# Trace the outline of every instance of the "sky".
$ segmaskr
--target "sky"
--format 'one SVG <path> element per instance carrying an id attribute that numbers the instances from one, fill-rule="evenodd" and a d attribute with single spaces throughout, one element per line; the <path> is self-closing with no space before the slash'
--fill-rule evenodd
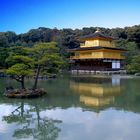
<path id="1" fill-rule="evenodd" d="M 80 29 L 84 27 L 99 27 L 112 28 L 129 26 L 138 25 L 140 24 L 140 0 L 0 0 L 0 32 L 9 31 L 13 31 L 17 33 L 17 34 L 22 33 L 24 33 L 30 30 L 30 29 L 34 29 L 40 27 L 55 28 L 55 27 L 59 29 L 66 28 L 70 28 L 74 29 L 78 28 Z"/>

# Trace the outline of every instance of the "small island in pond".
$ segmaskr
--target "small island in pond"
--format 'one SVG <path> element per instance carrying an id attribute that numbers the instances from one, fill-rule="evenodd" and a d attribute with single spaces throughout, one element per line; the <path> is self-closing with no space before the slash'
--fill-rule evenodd
<path id="1" fill-rule="evenodd" d="M 43 89 L 34 89 L 36 90 L 28 89 L 8 89 L 10 90 L 6 90 L 4 94 L 4 96 L 8 97 L 9 98 L 34 98 L 42 96 L 42 95 L 46 94 L 46 91 Z"/>
<path id="2" fill-rule="evenodd" d="M 12 48 L 9 56 L 6 60 L 6 62 L 8 65 L 8 69 L 5 70 L 5 73 L 11 77 L 13 79 L 20 83 L 21 87 L 20 89 L 15 89 L 11 86 L 12 87 L 7 87 L 4 94 L 6 97 L 13 98 L 32 98 L 41 96 L 45 94 L 46 92 L 44 89 L 38 88 L 38 81 L 40 77 L 43 77 L 43 75 L 47 75 L 46 72 L 52 72 L 50 73 L 54 76 L 48 76 L 53 78 L 56 77 L 56 73 L 58 73 L 64 63 L 62 58 L 58 52 L 59 49 L 55 46 L 58 45 L 54 42 L 50 42 L 52 43 L 37 43 L 34 47 L 30 48 L 22 47 L 16 48 Z M 32 87 L 28 88 L 25 87 L 25 80 L 28 78 L 32 78 L 33 82 Z M 20 50 L 20 55 L 19 53 Z"/>

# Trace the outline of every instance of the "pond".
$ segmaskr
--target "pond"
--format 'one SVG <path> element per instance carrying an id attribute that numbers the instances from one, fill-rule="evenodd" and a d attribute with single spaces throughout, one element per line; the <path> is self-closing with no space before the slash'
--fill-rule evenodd
<path id="1" fill-rule="evenodd" d="M 15 139 L 24 140 L 140 140 L 140 134 L 139 132 L 140 128 L 140 78 L 122 78 L 118 76 L 106 77 L 68 76 L 62 76 L 58 78 L 50 80 L 39 80 L 39 86 L 45 88 L 47 91 L 47 95 L 37 99 L 9 99 L 2 96 L 5 86 L 13 84 L 14 86 L 18 87 L 17 83 L 9 79 L 0 78 L 0 139 L 1 140 L 17 140 Z M 28 85 L 32 84 L 32 80 L 28 80 L 26 84 Z"/>

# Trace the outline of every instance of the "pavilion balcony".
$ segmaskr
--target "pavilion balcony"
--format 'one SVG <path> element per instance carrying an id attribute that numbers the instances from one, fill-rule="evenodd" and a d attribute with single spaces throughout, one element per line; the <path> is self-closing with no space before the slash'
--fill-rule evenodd
<path id="1" fill-rule="evenodd" d="M 115 68 L 111 68 L 96 66 L 74 66 L 70 68 L 72 69 L 70 70 L 82 70 L 95 71 L 111 71 L 124 70 L 124 68 L 117 68 L 113 69 Z"/>
<path id="2" fill-rule="evenodd" d="M 100 56 L 86 55 L 81 55 L 77 56 L 72 56 L 70 57 L 71 61 L 73 59 L 125 59 L 125 56 L 121 55 L 122 56 L 114 56 L 116 55 L 112 56 L 114 55 L 110 56 L 109 55 L 107 56 Z"/>
<path id="3" fill-rule="evenodd" d="M 88 55 L 84 56 L 71 56 L 70 59 L 92 59 L 94 57 L 91 55 Z"/>

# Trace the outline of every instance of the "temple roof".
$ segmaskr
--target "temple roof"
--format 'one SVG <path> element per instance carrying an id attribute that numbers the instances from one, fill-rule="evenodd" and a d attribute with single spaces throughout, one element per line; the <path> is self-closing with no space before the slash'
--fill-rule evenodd
<path id="1" fill-rule="evenodd" d="M 119 48 L 107 47 L 99 46 L 95 47 L 96 46 L 92 47 L 84 47 L 82 48 L 78 47 L 80 48 L 70 49 L 70 51 L 80 51 L 93 50 L 105 49 L 110 50 L 114 50 L 125 51 L 127 50 Z"/>
<path id="2" fill-rule="evenodd" d="M 110 36 L 106 36 L 108 35 L 102 34 L 98 29 L 95 33 L 88 35 L 83 36 L 79 39 L 82 41 L 84 41 L 88 39 L 96 39 L 97 38 L 111 40 L 112 40 L 116 39 Z"/>

